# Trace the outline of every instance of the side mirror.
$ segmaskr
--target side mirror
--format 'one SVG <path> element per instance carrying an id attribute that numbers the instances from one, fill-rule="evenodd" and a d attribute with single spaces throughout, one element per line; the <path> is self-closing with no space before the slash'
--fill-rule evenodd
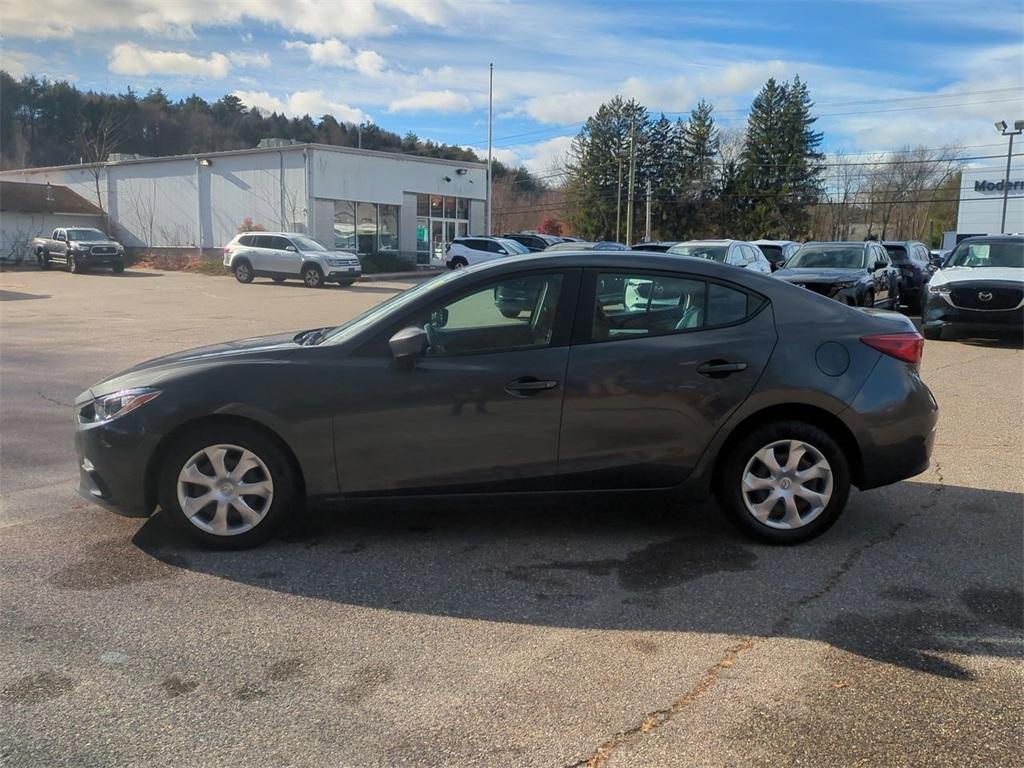
<path id="1" fill-rule="evenodd" d="M 498 253 L 502 255 L 509 255 L 508 251 L 504 248 L 502 247 L 498 249 Z"/>
<path id="2" fill-rule="evenodd" d="M 297 249 L 294 245 L 289 245 L 288 247 L 287 245 L 285 250 L 291 252 L 296 252 L 297 254 Z"/>
<path id="3" fill-rule="evenodd" d="M 873 271 L 877 271 L 886 267 L 886 263 L 881 260 L 874 262 Z"/>
<path id="4" fill-rule="evenodd" d="M 423 328 L 414 326 L 402 329 L 393 335 L 389 340 L 389 344 L 394 360 L 409 360 L 417 358 L 424 354 L 428 345 L 428 340 L 426 332 Z"/>
<path id="5" fill-rule="evenodd" d="M 441 308 L 436 310 L 431 314 L 430 323 L 436 328 L 442 328 L 447 325 L 449 318 L 449 312 L 447 308 Z"/>

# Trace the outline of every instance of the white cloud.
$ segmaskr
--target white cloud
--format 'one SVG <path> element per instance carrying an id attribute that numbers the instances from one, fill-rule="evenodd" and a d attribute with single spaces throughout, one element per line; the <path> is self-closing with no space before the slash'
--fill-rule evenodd
<path id="1" fill-rule="evenodd" d="M 319 90 L 295 91 L 286 100 L 276 97 L 265 91 L 249 91 L 237 90 L 233 93 L 248 107 L 258 109 L 265 112 L 276 112 L 291 117 L 301 117 L 308 114 L 315 119 L 329 113 L 341 122 L 360 123 L 370 120 L 370 116 L 361 110 L 343 103 L 332 101 Z"/>
<path id="2" fill-rule="evenodd" d="M 229 60 L 232 65 L 242 68 L 267 68 L 271 66 L 271 60 L 268 54 L 264 52 L 260 52 L 232 51 L 227 54 Z"/>
<path id="3" fill-rule="evenodd" d="M 19 79 L 31 72 L 38 72 L 41 67 L 45 66 L 45 60 L 31 53 L 16 51 L 0 48 L 0 69 L 7 71 L 14 79 Z"/>
<path id="4" fill-rule="evenodd" d="M 388 107 L 388 112 L 415 111 L 454 112 L 464 112 L 472 108 L 472 102 L 468 96 L 449 90 L 439 90 L 435 91 L 425 91 L 392 101 Z"/>
<path id="5" fill-rule="evenodd" d="M 155 74 L 189 76 L 202 76 L 218 79 L 225 79 L 230 69 L 230 64 L 227 56 L 216 52 L 205 59 L 185 52 L 144 49 L 132 43 L 124 43 L 114 47 L 108 59 L 108 67 L 110 71 L 119 74 L 137 76 Z"/>
<path id="6" fill-rule="evenodd" d="M 66 38 L 96 30 L 136 30 L 168 36 L 190 36 L 192 26 L 211 25 L 237 25 L 247 20 L 278 25 L 285 29 L 318 38 L 336 36 L 352 38 L 387 35 L 411 21 L 434 26 L 444 23 L 458 7 L 456 0 L 335 0 L 329 3 L 306 0 L 176 0 L 123 0 L 105 3 L 71 3 L 66 0 L 39 0 L 33 3 L 4 3 L 4 35 L 38 39 L 55 37 Z"/>
<path id="7" fill-rule="evenodd" d="M 305 50 L 313 63 L 325 66 L 330 66 L 354 70 L 367 77 L 376 78 L 383 74 L 386 64 L 385 58 L 375 51 L 366 49 L 355 51 L 346 43 L 334 37 L 320 42 L 310 43 L 299 41 L 287 41 L 284 48 Z"/>
<path id="8" fill-rule="evenodd" d="M 574 136 L 564 135 L 529 144 L 493 149 L 493 158 L 510 167 L 524 166 L 532 173 L 544 176 L 564 168 L 568 151 L 571 146 Z M 479 157 L 486 158 L 486 146 L 471 146 L 467 147 L 476 152 Z M 561 177 L 553 176 L 551 181 L 558 183 Z"/>
<path id="9" fill-rule="evenodd" d="M 605 90 L 573 91 L 561 93 L 552 93 L 527 99 L 520 110 L 541 123 L 563 124 L 585 120 L 605 101 L 615 94 L 615 88 Z"/>

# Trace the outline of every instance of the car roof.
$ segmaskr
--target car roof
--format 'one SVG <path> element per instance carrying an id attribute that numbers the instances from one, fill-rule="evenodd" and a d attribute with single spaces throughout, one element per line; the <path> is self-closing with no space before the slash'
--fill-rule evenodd
<path id="1" fill-rule="evenodd" d="M 855 247 L 853 246 L 865 247 L 871 243 L 882 245 L 876 241 L 810 241 L 802 244 L 802 247 L 807 246 L 846 246 Z"/>
<path id="2" fill-rule="evenodd" d="M 984 235 L 968 237 L 960 241 L 957 245 L 964 242 L 997 242 L 1024 243 L 1024 235 L 1010 234 L 1012 235 Z"/>
<path id="3" fill-rule="evenodd" d="M 747 242 L 733 239 L 706 239 L 702 240 L 689 240 L 676 242 L 675 245 L 724 245 L 736 242 Z"/>
<path id="4" fill-rule="evenodd" d="M 786 240 L 779 240 L 759 239 L 752 242 L 756 245 L 774 245 L 778 246 L 793 245 L 800 244 L 796 241 Z"/>

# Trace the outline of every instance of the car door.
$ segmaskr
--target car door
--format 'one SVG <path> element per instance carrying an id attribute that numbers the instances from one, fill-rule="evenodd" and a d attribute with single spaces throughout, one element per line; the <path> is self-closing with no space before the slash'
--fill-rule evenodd
<path id="1" fill-rule="evenodd" d="M 893 286 L 891 271 L 891 262 L 885 249 L 880 246 L 873 244 L 869 246 L 868 259 L 872 285 L 874 293 L 874 306 L 878 306 L 889 301 L 890 296 Z"/>
<path id="2" fill-rule="evenodd" d="M 692 472 L 716 432 L 752 390 L 769 358 L 777 338 L 771 309 L 765 298 L 734 284 L 682 274 L 639 270 L 593 270 L 584 273 L 566 383 L 559 453 L 560 485 L 569 489 L 670 487 L 683 481 Z M 596 289 L 598 285 L 625 283 L 636 288 L 646 282 L 649 287 L 637 293 L 661 297 L 678 296 L 675 307 L 651 301 L 648 307 L 628 305 Z"/>
<path id="3" fill-rule="evenodd" d="M 551 489 L 557 473 L 557 447 L 572 320 L 579 280 L 579 270 L 547 270 L 479 280 L 396 322 L 345 360 L 338 385 L 341 396 L 335 411 L 335 452 L 340 489 L 347 494 L 416 494 Z M 413 365 L 392 360 L 386 341 L 395 331 L 411 326 L 426 328 L 431 346 Z M 537 298 L 531 309 L 521 305 L 515 318 L 501 313 L 504 285 L 519 291 L 527 281 L 534 283 L 529 293 Z"/>
<path id="4" fill-rule="evenodd" d="M 268 242 L 267 249 L 267 270 L 279 274 L 295 276 L 299 275 L 301 271 L 302 258 L 294 244 L 286 237 L 274 235 L 267 237 Z"/>

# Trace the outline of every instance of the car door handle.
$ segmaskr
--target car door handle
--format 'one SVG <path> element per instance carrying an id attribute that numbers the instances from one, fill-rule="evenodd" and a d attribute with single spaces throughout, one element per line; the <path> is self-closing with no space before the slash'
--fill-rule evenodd
<path id="1" fill-rule="evenodd" d="M 747 367 L 747 363 L 738 362 L 716 361 L 709 361 L 697 367 L 697 372 L 709 378 L 723 378 L 734 373 L 744 371 Z"/>
<path id="2" fill-rule="evenodd" d="M 533 377 L 522 377 L 506 384 L 505 389 L 509 394 L 521 397 L 530 396 L 542 391 L 556 388 L 558 385 L 558 381 L 548 380 L 540 380 Z"/>

